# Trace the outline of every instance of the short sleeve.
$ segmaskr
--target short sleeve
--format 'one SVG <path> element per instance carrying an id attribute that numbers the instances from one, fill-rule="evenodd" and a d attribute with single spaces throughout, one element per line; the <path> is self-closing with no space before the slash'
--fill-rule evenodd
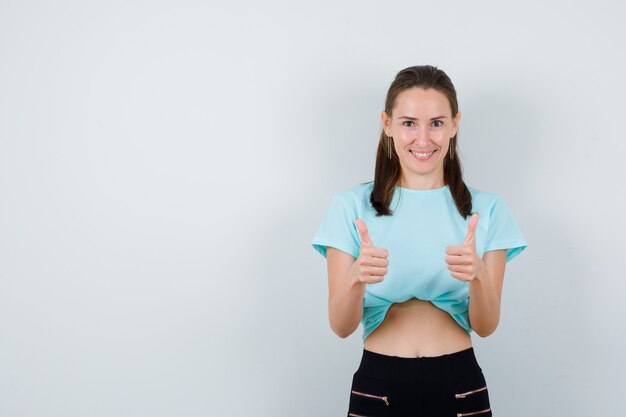
<path id="1" fill-rule="evenodd" d="M 527 243 L 520 229 L 509 208 L 500 196 L 498 196 L 490 210 L 486 241 L 484 252 L 501 249 L 507 249 L 506 258 L 506 262 L 509 262 L 522 252 L 527 247 Z"/>
<path id="2" fill-rule="evenodd" d="M 356 225 L 356 213 L 353 207 L 349 204 L 339 195 L 335 195 L 332 200 L 312 241 L 313 248 L 326 258 L 326 246 L 331 246 L 353 255 L 357 259 L 359 255 L 360 239 Z"/>

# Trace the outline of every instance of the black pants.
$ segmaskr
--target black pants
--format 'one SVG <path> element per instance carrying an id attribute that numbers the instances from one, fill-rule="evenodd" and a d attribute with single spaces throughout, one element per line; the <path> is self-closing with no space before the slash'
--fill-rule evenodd
<path id="1" fill-rule="evenodd" d="M 485 378 L 474 354 L 473 347 L 443 356 L 410 358 L 384 355 L 363 349 L 363 355 L 358 369 L 354 374 L 350 396 L 348 416 L 357 417 L 400 417 L 404 416 L 421 417 L 463 417 L 467 416 L 484 417 L 492 416 Z"/>

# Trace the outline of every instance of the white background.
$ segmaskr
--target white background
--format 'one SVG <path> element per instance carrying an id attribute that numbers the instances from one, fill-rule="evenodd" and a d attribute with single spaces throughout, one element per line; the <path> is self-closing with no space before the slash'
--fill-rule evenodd
<path id="1" fill-rule="evenodd" d="M 328 326 L 326 263 L 309 244 L 334 193 L 373 179 L 374 160 L 386 90 L 398 71 L 410 65 L 432 64 L 446 71 L 456 86 L 463 118 L 458 138 L 467 184 L 500 194 L 511 208 L 530 246 L 507 266 L 500 327 L 486 340 L 473 335 L 477 355 L 488 381 L 494 416 L 617 416 L 623 413 L 625 327 L 623 243 L 625 232 L 624 158 L 626 143 L 623 124 L 626 64 L 623 1 L 567 2 L 307 2 L 97 1 L 0 1 L 0 416 L 345 416 L 351 379 L 360 359 L 362 327 L 347 339 L 339 339 Z"/>

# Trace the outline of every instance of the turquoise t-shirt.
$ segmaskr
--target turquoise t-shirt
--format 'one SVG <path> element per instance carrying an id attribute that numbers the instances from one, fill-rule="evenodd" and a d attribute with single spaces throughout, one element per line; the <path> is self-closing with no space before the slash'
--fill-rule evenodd
<path id="1" fill-rule="evenodd" d="M 469 284 L 452 277 L 445 261 L 445 248 L 450 245 L 462 245 L 466 238 L 470 216 L 464 219 L 458 211 L 448 186 L 430 190 L 418 190 L 396 187 L 390 207 L 393 216 L 377 216 L 369 200 L 374 183 L 370 182 L 336 193 L 311 243 L 318 252 L 326 258 L 326 246 L 331 246 L 358 257 L 361 239 L 355 222 L 357 217 L 363 219 L 375 247 L 388 249 L 388 272 L 383 281 L 366 285 L 363 306 L 362 322 L 364 330 L 363 342 L 383 320 L 392 303 L 401 303 L 413 297 L 432 302 L 435 306 L 449 313 L 467 332 L 471 332 L 468 313 L 469 305 Z M 467 186 L 472 196 L 472 212 L 479 212 L 479 218 L 476 233 L 476 251 L 481 258 L 486 251 L 507 249 L 506 262 L 510 261 L 526 249 L 527 243 L 508 207 L 499 195 Z"/>

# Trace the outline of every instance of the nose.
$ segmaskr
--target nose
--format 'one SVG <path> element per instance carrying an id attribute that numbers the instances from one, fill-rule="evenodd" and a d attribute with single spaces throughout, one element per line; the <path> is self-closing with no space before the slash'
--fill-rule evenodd
<path id="1" fill-rule="evenodd" d="M 416 129 L 414 137 L 414 141 L 419 145 L 421 146 L 426 145 L 430 142 L 428 130 L 426 127 L 424 127 Z"/>

